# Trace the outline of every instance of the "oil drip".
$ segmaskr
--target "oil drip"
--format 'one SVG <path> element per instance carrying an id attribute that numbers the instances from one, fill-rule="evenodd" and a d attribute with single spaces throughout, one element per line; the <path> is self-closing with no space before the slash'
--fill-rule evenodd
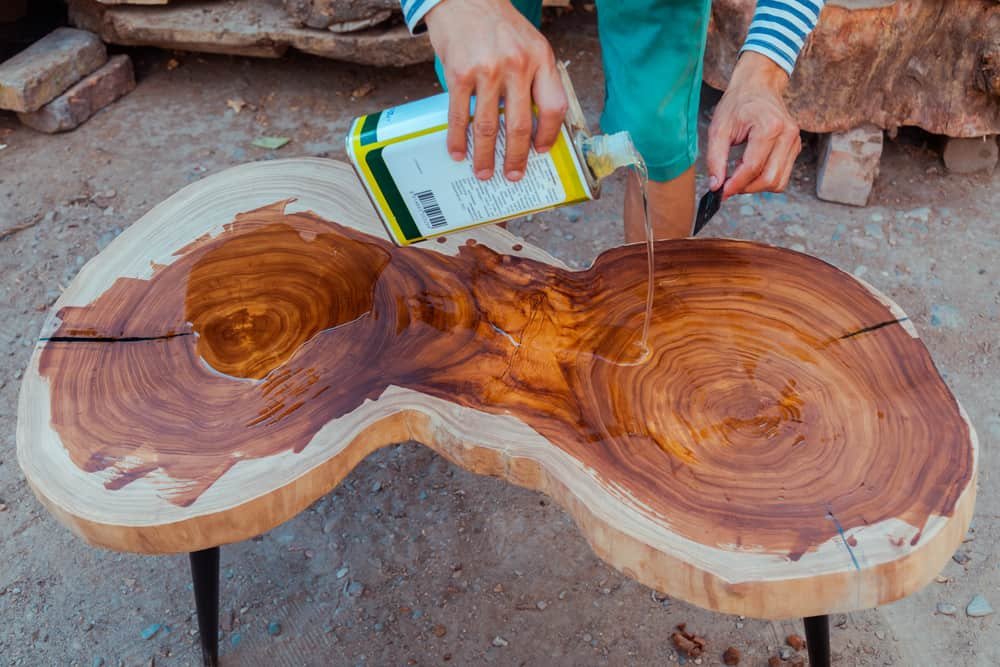
<path id="1" fill-rule="evenodd" d="M 654 293 L 654 242 L 647 198 L 648 170 L 642 157 L 635 147 L 628 132 L 623 131 L 614 134 L 585 137 L 580 140 L 580 146 L 587 164 L 596 179 L 601 180 L 621 167 L 629 167 L 631 172 L 637 180 L 642 199 L 642 207 L 647 255 L 647 291 L 644 316 L 638 352 L 634 358 L 620 358 L 610 361 L 620 365 L 640 365 L 650 359 L 649 335 Z"/>

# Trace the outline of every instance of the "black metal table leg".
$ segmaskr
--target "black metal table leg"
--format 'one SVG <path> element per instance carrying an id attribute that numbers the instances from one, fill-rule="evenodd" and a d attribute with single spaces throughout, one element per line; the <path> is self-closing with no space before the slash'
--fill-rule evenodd
<path id="1" fill-rule="evenodd" d="M 214 547 L 203 550 L 189 553 L 203 660 L 204 667 L 218 667 L 218 627 L 220 547 Z"/>
<path id="2" fill-rule="evenodd" d="M 806 639 L 810 667 L 831 667 L 831 661 L 829 627 L 829 618 L 826 614 L 821 616 L 808 617 L 804 619 Z"/>

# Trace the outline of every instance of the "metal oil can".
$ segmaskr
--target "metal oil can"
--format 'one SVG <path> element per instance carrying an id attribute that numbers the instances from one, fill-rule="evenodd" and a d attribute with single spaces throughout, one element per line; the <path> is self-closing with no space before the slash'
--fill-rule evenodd
<path id="1" fill-rule="evenodd" d="M 557 140 L 547 153 L 537 153 L 532 147 L 523 179 L 516 182 L 507 181 L 499 167 L 490 180 L 481 181 L 473 174 L 471 123 L 469 129 L 469 153 L 464 161 L 453 161 L 446 148 L 448 96 L 447 92 L 354 119 L 346 141 L 347 154 L 394 243 L 404 246 L 440 235 L 597 198 L 600 178 L 621 165 L 639 163 L 640 159 L 626 133 L 591 138 L 565 66 L 558 65 L 569 102 L 567 114 Z M 505 129 L 501 107 L 495 157 L 498 167 L 504 161 Z"/>

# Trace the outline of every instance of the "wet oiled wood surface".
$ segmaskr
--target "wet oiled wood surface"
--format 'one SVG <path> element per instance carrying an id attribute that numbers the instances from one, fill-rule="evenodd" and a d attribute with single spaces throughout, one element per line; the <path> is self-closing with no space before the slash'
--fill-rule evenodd
<path id="1" fill-rule="evenodd" d="M 572 513 L 599 555 L 643 582 L 709 607 L 759 616 L 789 616 L 874 605 L 910 593 L 932 577 L 962 538 L 972 510 L 976 460 L 974 433 L 903 312 L 858 280 L 810 256 L 749 242 L 707 239 L 659 242 L 648 356 L 639 349 L 646 285 L 646 250 L 639 245 L 608 250 L 587 270 L 573 272 L 501 231 L 492 229 L 401 250 L 384 239 L 350 173 L 334 163 L 304 160 L 251 166 L 213 177 L 222 206 L 213 205 L 213 178 L 197 185 L 173 209 L 155 210 L 94 261 L 77 280 L 94 282 L 68 291 L 42 335 L 22 397 L 19 450 L 28 478 L 46 505 L 88 540 L 114 548 L 146 552 L 183 551 L 249 537 L 287 519 L 338 482 L 368 451 L 396 441 L 415 438 L 475 472 L 497 475 L 551 494 Z M 284 169 L 299 185 L 271 186 L 283 198 L 225 199 L 226 183 L 252 185 Z M 141 275 L 124 269 L 143 242 L 162 245 Z M 342 191 L 333 202 L 323 200 L 324 187 Z M 71 469 L 49 477 L 53 465 Z"/>

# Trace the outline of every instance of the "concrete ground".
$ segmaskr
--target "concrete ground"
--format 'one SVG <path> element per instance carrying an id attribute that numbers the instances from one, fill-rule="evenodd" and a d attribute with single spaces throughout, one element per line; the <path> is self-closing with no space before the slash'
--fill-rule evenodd
<path id="1" fill-rule="evenodd" d="M 200 663 L 186 558 L 116 554 L 89 547 L 55 522 L 32 496 L 16 463 L 14 438 L 18 385 L 46 310 L 77 271 L 123 228 L 188 182 L 246 161 L 303 155 L 343 158 L 342 139 L 353 116 L 438 92 L 430 66 L 393 71 L 367 69 L 294 56 L 278 62 L 136 50 L 139 89 L 73 133 L 47 137 L 19 127 L 14 116 L 0 115 L 0 230 L 31 221 L 38 224 L 0 239 L 0 589 L 0 665 L 192 665 Z M 709 641 L 703 665 L 721 664 L 721 653 L 731 645 L 743 652 L 743 665 L 764 665 L 799 622 L 775 623 L 721 616 L 657 595 L 609 568 L 594 556 L 567 515 L 541 495 L 461 471 L 417 444 L 403 444 L 372 455 L 338 488 L 297 518 L 252 541 L 225 547 L 222 553 L 222 649 L 224 665 L 473 665 L 652 665 L 683 661 L 670 645 L 669 634 L 682 622 Z M 888 144 L 876 190 L 867 209 L 821 203 L 814 198 L 815 146 L 807 144 L 788 194 L 731 199 L 704 233 L 754 239 L 804 250 L 865 278 L 905 308 L 979 432 L 982 448 L 979 501 L 963 564 L 950 561 L 939 582 L 894 605 L 835 617 L 832 639 L 838 665 L 1000 665 L 1000 618 L 967 618 L 964 607 L 977 592 L 1000 607 L 1000 504 L 996 492 L 997 460 L 990 454 L 1000 443 L 1000 186 L 999 175 L 948 176 L 922 134 L 910 133 Z M 610 182 L 600 202 L 511 224 L 511 230 L 577 266 L 620 241 L 621 180 Z M 567 17 L 548 30 L 561 57 L 569 61 L 586 110 L 596 125 L 602 95 L 597 38 L 592 16 Z M 260 135 L 288 135 L 292 142 L 276 152 L 253 148 L 250 142 Z M 956 605 L 955 616 L 935 613 L 938 602 Z M 356 99 L 350 94 L 369 84 L 375 88 Z"/>

